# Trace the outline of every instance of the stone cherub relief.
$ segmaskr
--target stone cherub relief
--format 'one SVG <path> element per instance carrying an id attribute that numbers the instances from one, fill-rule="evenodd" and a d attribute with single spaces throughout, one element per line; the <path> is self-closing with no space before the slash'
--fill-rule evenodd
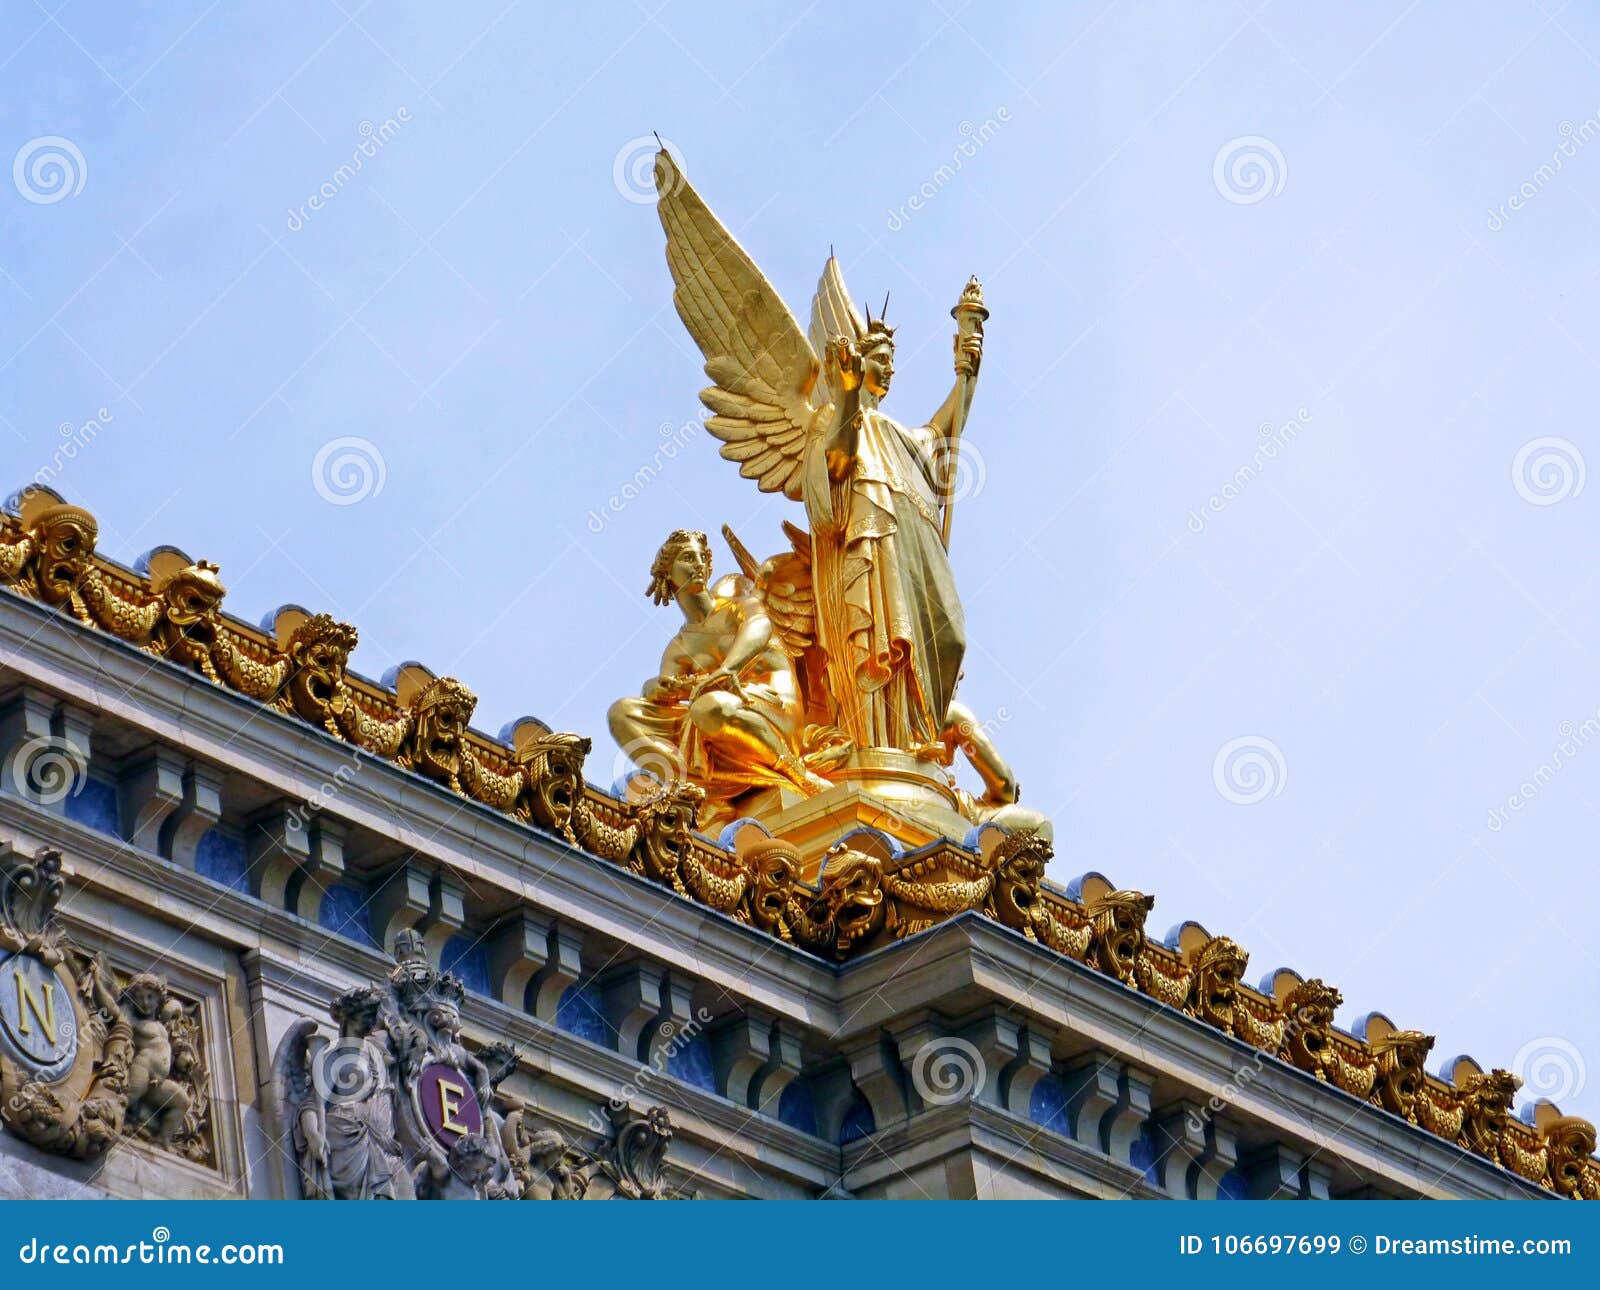
<path id="1" fill-rule="evenodd" d="M 665 1194 L 660 1163 L 672 1131 L 664 1109 L 620 1113 L 612 1140 L 591 1151 L 573 1143 L 555 1127 L 538 1125 L 531 1110 L 500 1090 L 518 1065 L 518 1053 L 501 1041 L 474 1053 L 461 1042 L 461 1011 L 466 992 L 459 979 L 430 965 L 418 934 L 404 931 L 397 937 L 388 980 L 343 992 L 329 1007 L 339 1035 L 330 1038 L 309 1018 L 294 1022 L 280 1041 L 274 1061 L 273 1089 L 281 1139 L 293 1152 L 300 1196 L 310 1199 L 549 1199 L 652 1198 Z"/>
<path id="2" fill-rule="evenodd" d="M 214 1164 L 209 1087 L 198 1008 L 179 999 L 158 974 L 140 971 L 121 980 L 103 955 L 87 952 L 67 939 L 54 917 L 64 888 L 60 853 L 44 847 L 31 860 L 0 843 L 0 1118 L 9 1130 L 45 1151 L 85 1160 L 99 1159 L 120 1142 L 136 1139 L 200 1164 Z"/>
<path id="3" fill-rule="evenodd" d="M 847 781 L 870 793 L 876 784 L 914 816 L 921 809 L 946 833 L 964 820 L 1048 829 L 1045 817 L 1017 806 L 1017 781 L 981 722 L 954 698 L 966 649 L 964 617 L 948 554 L 959 441 L 981 367 L 984 303 L 975 279 L 956 305 L 955 385 L 927 425 L 907 428 L 882 411 L 894 373 L 895 331 L 880 317 L 863 319 L 847 291 L 838 261 L 830 255 L 816 291 L 807 332 L 663 150 L 655 161 L 658 202 L 679 316 L 706 359 L 708 428 L 746 479 L 804 505 L 810 530 L 784 523 L 789 548 L 762 563 L 724 527 L 740 571 L 712 583 L 705 535 L 681 529 L 667 538 L 652 568 L 650 594 L 660 604 L 676 601 L 686 621 L 667 649 L 659 675 L 610 710 L 611 731 L 645 771 L 682 773 L 708 791 L 707 822 L 773 814 L 772 788 L 804 799 Z M 946 768 L 959 750 L 984 782 L 981 796 L 958 791 Z"/>

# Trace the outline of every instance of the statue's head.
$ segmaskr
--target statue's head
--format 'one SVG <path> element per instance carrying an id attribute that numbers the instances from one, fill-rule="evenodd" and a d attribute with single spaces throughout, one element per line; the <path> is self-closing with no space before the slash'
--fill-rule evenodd
<path id="1" fill-rule="evenodd" d="M 1435 1042 L 1434 1037 L 1415 1030 L 1394 1030 L 1371 1042 L 1372 1051 L 1378 1062 L 1377 1094 L 1382 1106 L 1403 1118 L 1415 1119 L 1417 1099 L 1426 1083 L 1425 1061 Z"/>
<path id="2" fill-rule="evenodd" d="M 448 1166 L 452 1174 L 465 1185 L 475 1189 L 483 1187 L 492 1179 L 496 1164 L 492 1149 L 484 1135 L 471 1133 L 460 1136 L 452 1145 L 448 1155 Z"/>
<path id="3" fill-rule="evenodd" d="M 344 1037 L 364 1037 L 376 1029 L 383 1000 L 382 992 L 371 986 L 363 986 L 348 990 L 337 996 L 330 1006 L 330 1014 Z"/>
<path id="4" fill-rule="evenodd" d="M 292 667 L 288 683 L 288 693 L 295 711 L 306 720 L 321 722 L 343 702 L 346 666 L 350 654 L 357 642 L 357 630 L 348 624 L 336 621 L 329 614 L 319 613 L 299 625 L 292 634 L 287 648 Z"/>
<path id="5" fill-rule="evenodd" d="M 141 972 L 128 979 L 122 990 L 122 997 L 139 1019 L 153 1019 L 158 1018 L 168 997 L 167 985 L 163 979 L 151 973 Z"/>
<path id="6" fill-rule="evenodd" d="M 462 751 L 477 697 L 463 684 L 452 678 L 438 678 L 430 683 L 415 702 L 415 735 L 416 761 L 420 768 L 435 778 L 450 779 L 460 773 Z"/>
<path id="7" fill-rule="evenodd" d="M 217 614 L 227 591 L 220 580 L 218 565 L 202 560 L 179 569 L 166 579 L 161 588 L 167 622 L 182 635 L 199 641 L 209 640 L 215 629 Z"/>
<path id="8" fill-rule="evenodd" d="M 41 598 L 52 605 L 65 601 L 91 563 L 97 540 L 97 523 L 92 514 L 80 508 L 64 504 L 45 507 L 35 519 L 31 530 L 38 550 L 37 581 Z"/>
<path id="9" fill-rule="evenodd" d="M 863 387 L 880 399 L 888 394 L 894 371 L 894 350 L 893 329 L 879 319 L 869 321 L 866 332 L 859 341 L 861 357 Z"/>
<path id="10" fill-rule="evenodd" d="M 799 852 L 791 843 L 777 839 L 768 839 L 746 850 L 744 858 L 750 878 L 748 905 L 752 922 L 764 930 L 775 933 L 783 924 L 799 878 L 801 859 Z"/>
<path id="11" fill-rule="evenodd" d="M 1486 1072 L 1472 1071 L 1457 1081 L 1464 1113 L 1463 1139 L 1470 1148 L 1483 1155 L 1498 1158 L 1498 1145 L 1510 1119 L 1515 1096 L 1522 1083 L 1520 1078 L 1502 1068 Z"/>
<path id="12" fill-rule="evenodd" d="M 522 752 L 521 757 L 532 792 L 531 810 L 535 823 L 562 834 L 569 834 L 574 809 L 582 797 L 584 786 L 584 762 L 593 745 L 587 737 L 563 733 L 551 733 L 540 737 Z"/>
<path id="13" fill-rule="evenodd" d="M 1191 1003 L 1194 1014 L 1210 1024 L 1225 1030 L 1232 1030 L 1240 983 L 1248 963 L 1248 955 L 1238 943 L 1225 936 L 1213 937 L 1200 951 L 1195 961 L 1195 976 L 1191 988 Z"/>
<path id="14" fill-rule="evenodd" d="M 710 580 L 712 564 L 709 542 L 705 532 L 679 529 L 672 532 L 658 551 L 651 566 L 651 580 L 648 592 L 656 604 L 665 605 L 684 589 L 697 590 Z"/>

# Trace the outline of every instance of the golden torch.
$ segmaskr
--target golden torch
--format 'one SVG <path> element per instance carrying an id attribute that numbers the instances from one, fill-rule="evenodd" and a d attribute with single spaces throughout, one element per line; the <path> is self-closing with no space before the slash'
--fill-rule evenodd
<path id="1" fill-rule="evenodd" d="M 959 379 L 959 394 L 943 456 L 943 512 L 941 533 L 943 545 L 948 549 L 951 534 L 953 510 L 953 494 L 957 473 L 958 447 L 975 388 L 976 372 L 974 363 L 972 370 L 963 371 Z M 984 323 L 990 313 L 984 303 L 980 281 L 974 275 L 965 286 L 958 301 L 950 312 L 959 327 L 953 341 L 958 359 L 961 354 L 964 341 L 973 336 L 982 336 Z"/>

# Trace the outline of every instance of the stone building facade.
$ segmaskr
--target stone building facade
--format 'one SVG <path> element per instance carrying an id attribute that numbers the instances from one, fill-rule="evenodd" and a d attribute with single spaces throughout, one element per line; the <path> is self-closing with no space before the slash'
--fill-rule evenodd
<path id="1" fill-rule="evenodd" d="M 36 489 L 4 518 L 0 540 L 0 1195 L 152 1197 L 1285 1197 L 1594 1197 L 1600 1190 L 1594 1127 L 1545 1103 L 1512 1117 L 1515 1078 L 1462 1057 L 1429 1074 L 1431 1037 L 1374 1013 L 1353 1036 L 1332 1024 L 1338 990 L 1283 967 L 1248 986 L 1246 950 L 1191 923 L 1160 939 L 1147 925 L 1153 898 L 1090 873 L 1063 890 L 1046 881 L 1047 837 L 991 826 L 958 838 L 926 837 L 848 789 L 816 803 L 790 838 L 745 821 L 702 836 L 694 787 L 677 783 L 618 797 L 584 782 L 588 741 L 525 720 L 492 737 L 471 729 L 471 691 L 410 664 L 376 684 L 345 670 L 353 628 L 290 608 L 259 629 L 226 615 L 219 570 L 165 547 L 131 570 L 96 555 L 94 517 Z"/>

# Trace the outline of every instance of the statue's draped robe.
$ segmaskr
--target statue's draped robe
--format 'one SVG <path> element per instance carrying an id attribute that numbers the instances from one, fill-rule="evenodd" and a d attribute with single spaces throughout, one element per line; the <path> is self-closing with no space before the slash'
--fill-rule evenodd
<path id="1" fill-rule="evenodd" d="M 830 691 L 839 707 L 838 724 L 859 746 L 917 751 L 934 743 L 944 725 L 965 652 L 964 620 L 948 558 L 941 540 L 931 426 L 909 430 L 874 409 L 863 409 L 855 459 L 842 480 L 830 477 L 824 438 L 815 440 L 804 463 L 803 497 L 811 524 L 819 638 L 827 658 Z"/>

